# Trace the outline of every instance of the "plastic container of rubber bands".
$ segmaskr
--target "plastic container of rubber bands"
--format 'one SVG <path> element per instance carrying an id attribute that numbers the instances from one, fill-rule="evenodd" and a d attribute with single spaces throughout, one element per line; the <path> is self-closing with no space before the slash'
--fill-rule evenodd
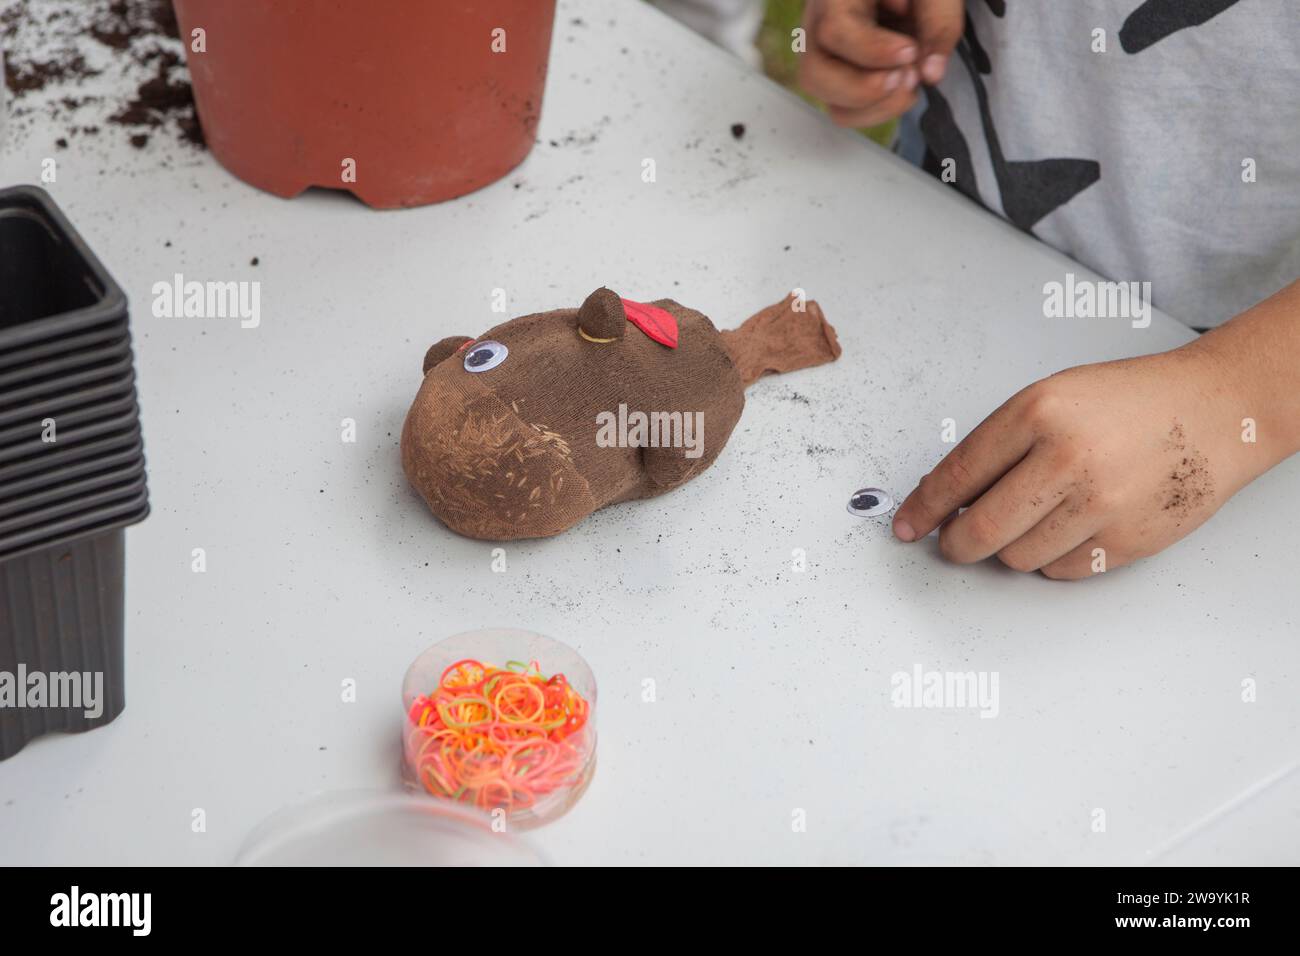
<path id="1" fill-rule="evenodd" d="M 594 771 L 596 747 L 596 683 L 590 668 L 575 650 L 556 640 L 521 629 L 489 629 L 459 634 L 441 641 L 422 653 L 408 669 L 403 686 L 404 727 L 403 732 L 404 778 L 410 788 L 507 819 L 512 828 L 534 827 L 565 813 L 583 793 Z"/>

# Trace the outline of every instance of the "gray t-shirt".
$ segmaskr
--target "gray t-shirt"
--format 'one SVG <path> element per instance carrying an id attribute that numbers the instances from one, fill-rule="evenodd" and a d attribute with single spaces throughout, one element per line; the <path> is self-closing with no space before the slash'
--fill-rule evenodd
<path id="1" fill-rule="evenodd" d="M 1300 277 L 1300 0 L 968 0 L 966 31 L 940 85 L 926 93 L 919 123 L 928 149 L 926 167 L 939 174 L 946 167 L 955 186 L 993 211 L 1111 280 L 1149 282 L 1153 304 L 1194 327 L 1215 326 Z"/>

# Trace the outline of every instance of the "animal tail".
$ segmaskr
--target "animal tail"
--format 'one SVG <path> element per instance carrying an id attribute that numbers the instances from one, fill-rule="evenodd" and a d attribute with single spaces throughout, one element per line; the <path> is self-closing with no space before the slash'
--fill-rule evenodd
<path id="1" fill-rule="evenodd" d="M 828 363 L 839 357 L 842 351 L 834 329 L 826 320 L 818 304 L 811 300 L 805 300 L 800 309 L 798 300 L 792 293 L 784 300 L 762 310 L 748 319 L 738 329 L 721 331 L 722 341 L 746 387 L 766 374 L 789 372 Z"/>

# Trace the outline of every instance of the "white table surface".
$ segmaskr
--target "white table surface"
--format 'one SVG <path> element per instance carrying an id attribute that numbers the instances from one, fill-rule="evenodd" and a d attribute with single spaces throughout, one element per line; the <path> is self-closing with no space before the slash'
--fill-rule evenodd
<path id="1" fill-rule="evenodd" d="M 135 151 L 119 133 L 63 151 L 53 194 L 131 297 L 153 514 L 128 532 L 128 706 L 119 720 L 88 735 L 40 739 L 0 766 L 0 859 L 16 863 L 225 863 L 267 814 L 321 790 L 396 787 L 401 678 L 409 661 L 439 637 L 486 625 L 522 626 L 560 637 L 582 651 L 598 677 L 599 772 L 569 815 L 525 837 L 557 863 L 1060 863 L 1223 862 L 1300 861 L 1300 817 L 1264 783 L 1297 764 L 1300 709 L 1294 541 L 1300 538 L 1300 462 L 1290 461 L 1244 491 L 1194 536 L 1140 565 L 1076 584 L 941 561 L 933 544 L 896 544 L 884 519 L 853 518 L 844 507 L 853 489 L 873 484 L 902 497 L 945 451 L 939 422 L 953 416 L 962 435 L 1015 390 L 1064 366 L 1174 347 L 1192 334 L 1161 313 L 1142 331 L 1123 320 L 1045 320 L 1042 284 L 1084 271 L 861 138 L 837 129 L 806 105 L 641 3 L 562 2 L 537 148 L 508 178 L 459 202 L 381 214 L 338 194 L 279 200 L 233 179 L 208 156 L 164 141 Z M 729 328 L 797 285 L 821 302 L 845 349 L 836 364 L 760 382 L 717 465 L 671 496 L 610 508 L 557 539 L 506 545 L 508 572 L 491 572 L 491 545 L 454 536 L 432 518 L 402 476 L 397 438 L 430 342 L 493 326 L 492 289 L 506 288 L 512 315 L 575 304 L 601 283 L 633 298 L 675 297 Z M 262 326 L 243 330 L 235 320 L 153 318 L 150 286 L 180 271 L 188 278 L 262 280 Z M 891 707 L 890 674 L 924 668 L 999 673 L 1000 715 Z M 35 181 L 58 130 L 11 131 L 0 182 Z M 1229 816 L 1254 828 L 1255 841 L 1200 839 Z M 641 182 L 642 158 L 656 158 L 658 183 Z M 340 441 L 342 419 L 357 421 L 356 444 Z M 1258 702 L 1240 700 L 1245 677 L 1258 681 Z M 202 547 L 208 571 L 191 572 L 191 549 Z M 794 548 L 806 550 L 808 571 L 790 571 Z M 343 680 L 357 681 L 356 703 L 340 701 Z M 1106 832 L 1092 833 L 1093 809 L 1106 811 Z M 191 831 L 193 809 L 206 811 L 206 832 Z"/>

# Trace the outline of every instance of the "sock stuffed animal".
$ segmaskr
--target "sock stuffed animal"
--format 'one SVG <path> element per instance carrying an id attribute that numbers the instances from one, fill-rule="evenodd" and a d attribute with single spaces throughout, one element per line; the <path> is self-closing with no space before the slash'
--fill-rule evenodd
<path id="1" fill-rule="evenodd" d="M 603 287 L 589 295 L 580 308 L 526 315 L 497 326 L 475 340 L 458 335 L 438 341 L 425 354 L 423 383 L 406 418 L 401 437 L 402 462 L 407 477 L 437 517 L 455 532 L 481 540 L 508 540 L 556 535 L 606 505 L 670 492 L 707 468 L 722 450 L 743 409 L 745 388 L 766 373 L 791 371 L 830 362 L 842 353 L 835 334 L 815 302 L 789 298 L 752 316 L 737 329 L 719 332 L 705 315 L 667 299 L 644 304 L 625 300 Z"/>

